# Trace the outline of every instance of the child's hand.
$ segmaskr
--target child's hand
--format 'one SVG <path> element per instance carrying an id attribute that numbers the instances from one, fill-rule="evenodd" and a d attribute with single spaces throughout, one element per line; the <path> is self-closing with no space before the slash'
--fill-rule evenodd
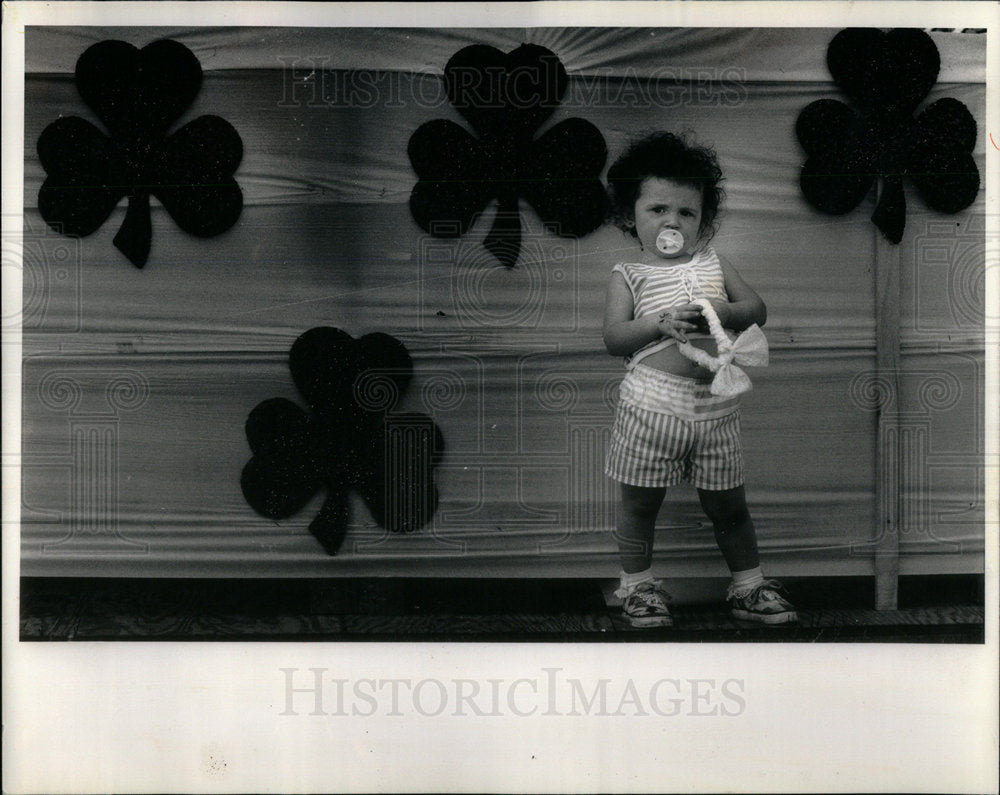
<path id="1" fill-rule="evenodd" d="M 683 343 L 687 343 L 686 331 L 692 331 L 698 328 L 697 324 L 701 316 L 701 310 L 698 305 L 689 303 L 675 306 L 659 314 L 658 325 L 661 336 L 669 336 Z"/>

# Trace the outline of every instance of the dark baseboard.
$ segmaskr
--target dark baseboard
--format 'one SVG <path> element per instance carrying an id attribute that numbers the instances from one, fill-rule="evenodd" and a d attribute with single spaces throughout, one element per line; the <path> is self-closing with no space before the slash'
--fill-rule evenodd
<path id="1" fill-rule="evenodd" d="M 576 579 L 447 579 L 393 578 L 293 580 L 283 579 L 169 579 L 21 578 L 21 641 L 92 640 L 288 641 L 395 640 L 624 642 L 742 642 L 871 642 L 982 643 L 984 639 L 984 579 L 982 575 L 901 576 L 897 611 L 874 611 L 874 580 L 866 577 L 785 578 L 801 620 L 786 627 L 747 626 L 731 618 L 722 603 L 675 606 L 676 627 L 666 630 L 635 630 L 623 623 L 616 608 L 605 605 L 600 581 Z"/>

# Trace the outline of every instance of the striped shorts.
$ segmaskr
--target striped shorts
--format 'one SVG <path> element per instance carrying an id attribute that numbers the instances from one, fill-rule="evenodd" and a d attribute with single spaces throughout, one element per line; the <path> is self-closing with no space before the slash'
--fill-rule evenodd
<path id="1" fill-rule="evenodd" d="M 709 385 L 659 371 L 643 365 L 636 365 L 626 376 L 620 388 L 620 399 L 605 468 L 606 475 L 619 482 L 640 487 L 664 487 L 687 481 L 699 489 L 722 490 L 734 488 L 744 483 L 739 407 L 739 398 L 721 398 L 710 394 Z"/>

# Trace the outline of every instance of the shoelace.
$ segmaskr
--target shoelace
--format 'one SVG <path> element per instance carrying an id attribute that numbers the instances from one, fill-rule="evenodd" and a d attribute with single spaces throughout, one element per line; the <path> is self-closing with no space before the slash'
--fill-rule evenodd
<path id="1" fill-rule="evenodd" d="M 774 601 L 786 601 L 782 595 L 784 588 L 780 582 L 773 579 L 769 579 L 762 582 L 745 593 L 740 593 L 730 585 L 728 599 L 736 598 L 748 603 L 752 603 L 759 600 Z"/>
<path id="2" fill-rule="evenodd" d="M 657 608 L 667 609 L 670 596 L 657 587 L 658 583 L 650 582 L 646 583 L 640 583 L 627 598 L 634 597 L 644 605 Z"/>

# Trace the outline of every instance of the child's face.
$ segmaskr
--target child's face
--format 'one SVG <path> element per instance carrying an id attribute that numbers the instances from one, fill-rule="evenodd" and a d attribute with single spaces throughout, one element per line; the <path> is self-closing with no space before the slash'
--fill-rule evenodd
<path id="1" fill-rule="evenodd" d="M 635 230 L 644 250 L 666 260 L 689 260 L 697 246 L 701 221 L 702 194 L 698 188 L 659 177 L 648 177 L 642 183 L 634 208 Z M 666 254 L 657 249 L 657 237 L 665 229 L 672 229 L 682 233 L 684 241 L 683 247 L 677 252 Z"/>

